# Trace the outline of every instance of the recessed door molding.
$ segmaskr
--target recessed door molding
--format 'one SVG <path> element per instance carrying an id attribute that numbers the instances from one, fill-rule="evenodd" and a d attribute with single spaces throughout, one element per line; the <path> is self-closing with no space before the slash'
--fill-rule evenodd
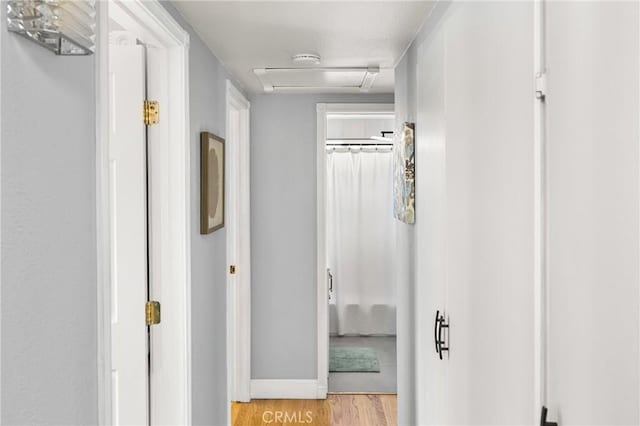
<path id="1" fill-rule="evenodd" d="M 227 373 L 228 393 L 230 401 L 247 402 L 251 400 L 251 311 L 250 198 L 250 103 L 231 81 L 227 80 L 226 88 L 227 120 L 226 132 L 227 164 L 227 176 L 228 188 L 226 200 L 227 248 L 227 361 Z M 230 404 L 228 404 L 227 416 L 230 416 Z"/>
<path id="2" fill-rule="evenodd" d="M 394 104 L 376 103 L 318 103 L 316 107 L 317 111 L 317 133 L 316 150 L 317 172 L 316 203 L 317 209 L 316 213 L 317 265 L 316 272 L 317 304 L 317 386 L 315 398 L 320 399 L 326 398 L 328 387 L 329 364 L 328 357 L 329 345 L 327 263 L 326 254 L 326 200 L 327 160 L 326 146 L 327 132 L 327 117 L 332 114 L 395 114 Z M 307 394 L 306 398 L 313 398 Z"/>
<path id="3" fill-rule="evenodd" d="M 167 64 L 151 74 L 154 86 L 159 88 L 157 95 L 172 107 L 159 108 L 164 127 L 153 135 L 160 152 L 153 166 L 155 171 L 171 178 L 163 180 L 152 189 L 152 196 L 160 200 L 161 215 L 172 220 L 164 221 L 162 238 L 152 238 L 152 246 L 162 254 L 156 263 L 162 265 L 160 278 L 152 292 L 162 295 L 163 312 L 162 329 L 162 339 L 152 342 L 153 353 L 151 381 L 163 385 L 153 386 L 150 414 L 156 424 L 191 424 L 191 313 L 190 238 L 191 232 L 189 106 L 188 64 L 189 36 L 159 1 L 126 1 L 98 2 L 96 65 L 97 101 L 96 189 L 98 317 L 97 321 L 98 381 L 98 424 L 112 425 L 111 329 L 111 245 L 109 229 L 111 217 L 109 173 L 109 75 L 108 71 L 109 19 L 114 18 L 143 43 L 152 45 L 159 58 Z M 141 306 L 141 321 L 144 321 L 143 306 Z M 173 368 L 159 368 L 170 364 Z"/>

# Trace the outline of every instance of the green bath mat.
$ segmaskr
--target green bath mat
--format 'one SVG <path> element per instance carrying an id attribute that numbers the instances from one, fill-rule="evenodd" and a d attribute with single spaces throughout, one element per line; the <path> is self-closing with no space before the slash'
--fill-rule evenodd
<path id="1" fill-rule="evenodd" d="M 329 372 L 380 372 L 379 363 L 374 349 L 369 347 L 335 347 L 330 349 L 330 353 Z"/>

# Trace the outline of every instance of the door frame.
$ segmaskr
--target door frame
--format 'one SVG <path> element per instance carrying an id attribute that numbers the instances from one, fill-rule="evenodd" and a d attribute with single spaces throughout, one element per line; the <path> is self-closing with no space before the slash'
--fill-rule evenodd
<path id="1" fill-rule="evenodd" d="M 328 357 L 329 346 L 327 266 L 326 255 L 326 186 L 327 174 L 326 170 L 327 164 L 326 142 L 327 134 L 327 117 L 332 114 L 378 114 L 382 113 L 395 114 L 395 107 L 393 103 L 320 103 L 316 104 L 317 114 L 316 166 L 317 170 L 316 207 L 316 225 L 317 257 L 316 261 L 317 313 L 317 399 L 326 399 L 328 388 L 329 362 Z"/>
<path id="2" fill-rule="evenodd" d="M 251 304 L 250 197 L 250 101 L 227 79 L 226 86 L 226 145 L 227 195 L 226 200 L 227 247 L 226 252 L 229 265 L 237 265 L 238 274 L 233 274 L 227 269 L 227 379 L 229 401 L 248 402 L 251 398 L 250 391 L 251 369 Z M 240 123 L 240 135 L 232 134 L 232 112 L 238 112 Z M 231 404 L 228 404 L 228 415 L 229 417 Z"/>
<path id="3" fill-rule="evenodd" d="M 174 368 L 159 368 L 154 373 L 154 380 L 164 383 L 162 401 L 176 401 L 158 410 L 159 404 L 152 404 L 151 415 L 155 423 L 176 423 L 191 424 L 191 320 L 190 316 L 191 292 L 191 228 L 190 171 L 189 80 L 189 35 L 178 23 L 158 0 L 128 0 L 128 1 L 97 2 L 96 89 L 96 205 L 97 279 L 97 312 L 98 424 L 112 425 L 111 324 L 111 259 L 110 222 L 111 216 L 109 170 L 109 74 L 108 61 L 110 12 L 117 13 L 118 17 L 130 24 L 139 40 L 153 40 L 155 48 L 166 50 L 169 67 L 157 74 L 165 89 L 162 97 L 169 100 L 171 107 L 160 108 L 161 119 L 166 120 L 168 131 L 160 136 L 173 143 L 163 143 L 167 148 L 165 154 L 168 162 L 153 164 L 163 175 L 171 177 L 160 182 L 153 191 L 168 202 L 162 214 L 171 218 L 164 230 L 165 236 L 154 241 L 163 252 L 162 260 L 166 279 L 161 279 L 157 291 L 163 295 L 163 310 L 170 313 L 175 322 L 163 330 L 165 340 L 173 342 L 153 353 L 157 360 L 170 360 Z"/>
<path id="4" fill-rule="evenodd" d="M 548 256 L 547 249 L 548 232 L 547 221 L 547 208 L 546 141 L 545 126 L 546 112 L 545 103 L 536 96 L 532 96 L 533 106 L 533 124 L 534 128 L 533 141 L 533 261 L 533 320 L 534 326 L 533 335 L 534 363 L 533 367 L 534 375 L 533 385 L 532 418 L 534 422 L 538 421 L 541 407 L 547 405 L 547 379 L 546 375 L 547 355 L 547 330 L 548 326 L 547 309 L 548 280 L 547 273 Z M 546 72 L 545 31 L 545 0 L 538 0 L 533 5 L 533 74 L 537 84 L 541 85 L 536 89 L 546 90 L 544 78 Z"/>

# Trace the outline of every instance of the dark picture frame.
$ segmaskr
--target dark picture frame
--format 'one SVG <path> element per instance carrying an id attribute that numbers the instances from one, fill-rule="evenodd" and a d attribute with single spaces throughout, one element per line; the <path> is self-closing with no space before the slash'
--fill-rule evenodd
<path id="1" fill-rule="evenodd" d="M 201 154 L 201 195 L 200 204 L 201 208 L 200 221 L 200 234 L 208 234 L 224 227 L 225 205 L 225 140 L 217 135 L 207 132 L 201 132 L 200 136 Z"/>

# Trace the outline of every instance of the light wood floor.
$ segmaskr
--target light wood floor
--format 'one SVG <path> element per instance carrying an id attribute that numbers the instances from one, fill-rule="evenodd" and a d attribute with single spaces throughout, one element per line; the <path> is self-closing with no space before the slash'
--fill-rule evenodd
<path id="1" fill-rule="evenodd" d="M 259 425 L 280 426 L 306 425 L 321 426 L 397 426 L 397 395 L 381 395 L 341 394 L 339 395 L 328 395 L 327 400 L 254 400 L 248 403 L 232 403 L 232 426 L 255 426 Z"/>

